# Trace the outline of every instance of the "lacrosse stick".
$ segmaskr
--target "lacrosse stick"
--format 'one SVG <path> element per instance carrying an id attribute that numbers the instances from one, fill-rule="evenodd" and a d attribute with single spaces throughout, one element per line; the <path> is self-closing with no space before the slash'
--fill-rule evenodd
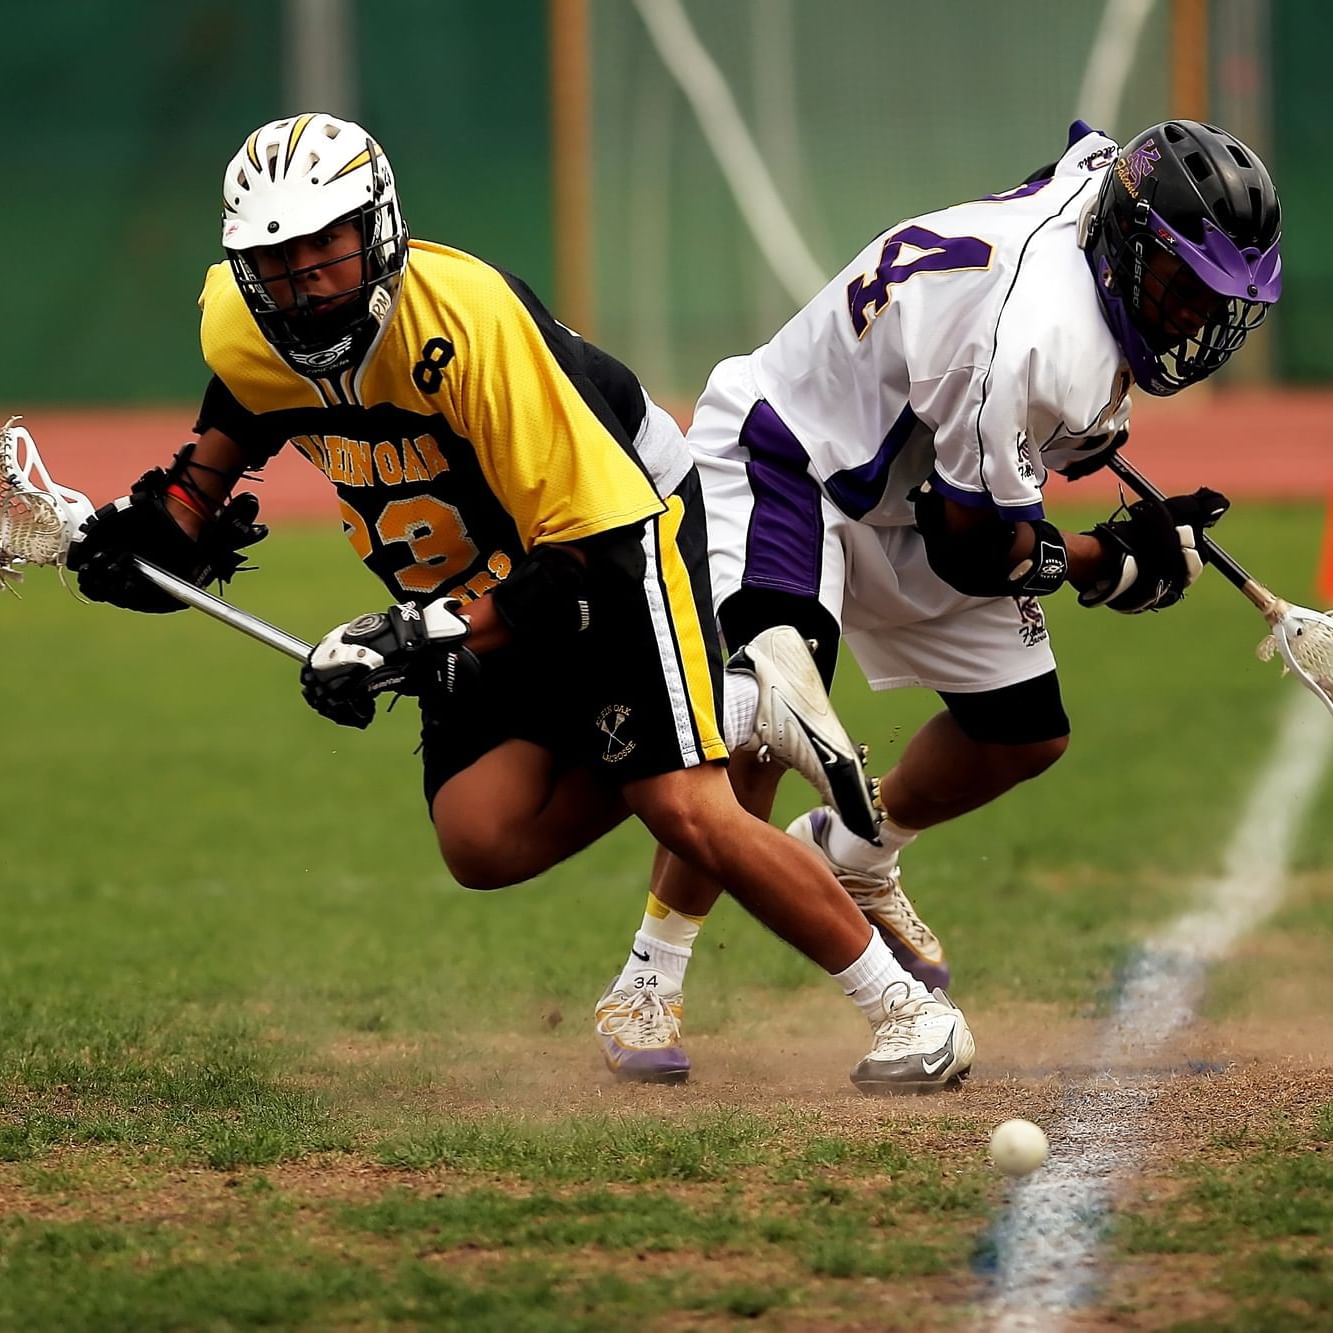
<path id="1" fill-rule="evenodd" d="M 1206 533 L 1200 533 L 1201 545 L 1210 562 L 1260 610 L 1272 633 L 1259 644 L 1256 651 L 1261 660 L 1270 660 L 1276 654 L 1290 671 L 1333 713 L 1333 616 L 1285 602 L 1256 580 Z M 1109 462 L 1110 469 L 1141 497 L 1162 501 L 1167 497 L 1125 459 L 1116 453 Z"/>
<path id="2" fill-rule="evenodd" d="M 44 465 L 30 433 L 18 426 L 14 417 L 0 431 L 0 589 L 11 588 L 21 580 L 24 566 L 54 566 L 63 571 L 71 542 L 84 521 L 93 514 L 93 506 L 84 494 L 56 484 Z M 146 561 L 135 558 L 135 569 L 171 596 L 293 658 L 304 661 L 312 650 L 309 644 Z"/>

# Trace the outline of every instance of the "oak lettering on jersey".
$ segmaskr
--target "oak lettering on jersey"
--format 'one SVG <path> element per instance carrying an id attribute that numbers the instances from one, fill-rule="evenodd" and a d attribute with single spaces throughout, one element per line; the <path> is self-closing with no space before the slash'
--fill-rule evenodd
<path id="1" fill-rule="evenodd" d="M 301 435 L 292 438 L 292 444 L 334 483 L 344 487 L 367 487 L 377 485 L 394 485 L 432 480 L 449 469 L 449 464 L 433 436 L 426 434 L 410 439 L 374 443 L 331 434 L 326 436 Z"/>

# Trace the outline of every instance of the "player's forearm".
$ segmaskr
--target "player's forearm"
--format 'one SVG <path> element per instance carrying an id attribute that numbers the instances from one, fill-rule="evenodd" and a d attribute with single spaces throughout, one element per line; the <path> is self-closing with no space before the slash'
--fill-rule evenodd
<path id="1" fill-rule="evenodd" d="M 1098 538 L 1092 534 L 1063 532 L 1068 559 L 1068 582 L 1078 590 L 1082 591 L 1106 579 L 1110 574 L 1114 561 Z"/>
<path id="2" fill-rule="evenodd" d="M 1097 537 L 1087 533 L 1075 533 L 1061 530 L 1061 536 L 1065 544 L 1068 564 L 1067 581 L 1079 591 L 1095 585 L 1109 576 L 1114 560 Z M 1016 565 L 1031 555 L 1034 542 L 1034 529 L 1030 523 L 1020 522 L 1015 525 L 1015 536 L 1010 556 Z"/>
<path id="3" fill-rule="evenodd" d="M 244 469 L 244 454 L 239 445 L 219 430 L 209 429 L 200 436 L 181 471 L 180 480 L 166 491 L 166 507 L 169 514 L 188 535 L 197 537 L 202 528 L 223 505 Z"/>

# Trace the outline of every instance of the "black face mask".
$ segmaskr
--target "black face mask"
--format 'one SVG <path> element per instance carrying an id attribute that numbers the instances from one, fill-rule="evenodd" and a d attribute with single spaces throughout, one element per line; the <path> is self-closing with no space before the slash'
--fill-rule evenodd
<path id="1" fill-rule="evenodd" d="M 339 374 L 361 363 L 387 314 L 406 261 L 406 229 L 384 214 L 389 211 L 386 205 L 371 205 L 337 220 L 332 225 L 355 221 L 362 242 L 354 249 L 296 269 L 287 263 L 274 275 L 262 279 L 251 251 L 231 251 L 228 255 L 236 282 L 264 337 L 293 369 L 303 375 L 327 377 Z M 296 285 L 299 276 L 344 262 L 352 256 L 359 257 L 359 278 L 350 288 L 313 300 Z M 390 241 L 374 242 L 377 221 Z M 368 234 L 373 240 L 368 247 L 364 240 Z"/>

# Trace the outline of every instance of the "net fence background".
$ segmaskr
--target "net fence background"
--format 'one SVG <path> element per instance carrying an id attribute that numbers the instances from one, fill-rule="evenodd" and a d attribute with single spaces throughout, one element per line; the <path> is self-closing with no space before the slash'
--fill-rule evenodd
<path id="1" fill-rule="evenodd" d="M 0 404 L 21 412 L 36 402 L 105 404 L 190 403 L 204 384 L 195 304 L 207 266 L 220 260 L 220 190 L 224 167 L 251 128 L 296 110 L 286 54 L 291 39 L 281 0 L 128 0 L 119 6 L 80 0 L 41 5 L 24 0 L 23 37 L 7 55 L 2 104 L 20 188 L 8 197 L 0 227 L 5 242 L 9 333 L 0 362 Z M 354 86 L 319 109 L 360 119 L 390 152 L 413 232 L 475 251 L 524 275 L 541 291 L 551 290 L 549 98 L 545 0 L 505 0 L 487 7 L 454 0 L 376 0 L 347 5 Z"/>
<path id="2" fill-rule="evenodd" d="M 66 0 L 57 5 L 24 4 L 23 38 L 8 55 L 3 97 L 16 183 L 3 211 L 9 332 L 0 362 L 0 402 L 20 411 L 35 402 L 128 405 L 193 401 L 202 385 L 194 304 L 206 267 L 219 258 L 217 192 L 223 166 L 249 128 L 293 111 L 288 6 L 271 0 L 131 0 L 119 6 Z M 684 11 L 719 70 L 797 228 L 821 269 L 832 274 L 874 233 L 907 214 L 1008 187 L 1061 150 L 1104 8 L 1101 2 L 951 0 L 950 5 L 910 6 L 895 0 L 685 0 Z M 590 0 L 593 335 L 637 370 L 659 398 L 691 403 L 716 360 L 760 343 L 794 308 L 793 298 L 762 258 L 693 113 L 656 51 L 634 0 Z M 506 0 L 484 7 L 453 0 L 343 0 L 354 80 L 323 108 L 362 119 L 390 151 L 414 233 L 458 245 L 522 275 L 554 302 L 549 16 L 546 0 Z M 1323 240 L 1333 207 L 1326 55 L 1333 46 L 1333 9 L 1311 0 L 1212 0 L 1208 7 L 1210 113 L 1266 153 L 1286 203 L 1287 294 L 1258 351 L 1237 360 L 1237 373 L 1319 381 L 1333 376 L 1333 253 Z M 1151 3 L 1111 132 L 1123 135 L 1170 113 L 1171 4 Z"/>
<path id="3" fill-rule="evenodd" d="M 682 9 L 725 82 L 787 210 L 825 277 L 838 270 L 876 233 L 906 216 L 1011 187 L 1063 151 L 1068 123 L 1091 111 L 1079 99 L 1105 8 L 1101 3 L 996 5 L 975 0 L 926 7 L 871 0 L 749 0 L 723 5 L 687 0 Z M 682 89 L 660 58 L 637 6 L 620 0 L 594 0 L 597 329 L 604 341 L 641 369 L 650 384 L 693 397 L 716 360 L 764 342 L 795 306 L 759 249 Z M 1329 15 L 1299 2 L 1282 6 L 1283 23 L 1271 24 L 1267 4 L 1217 1 L 1208 6 L 1208 115 L 1253 143 L 1291 193 L 1292 253 L 1287 301 L 1303 313 L 1327 286 L 1329 259 L 1309 237 L 1304 209 L 1327 189 L 1306 146 L 1289 156 L 1274 139 L 1271 70 L 1295 46 L 1307 71 L 1287 84 L 1279 127 L 1293 139 L 1327 135 L 1327 121 L 1304 102 L 1324 96 L 1305 45 L 1311 32 L 1292 16 L 1305 9 L 1327 31 Z M 1149 4 L 1113 116 L 1098 126 L 1123 139 L 1172 112 L 1172 5 Z M 1279 364 L 1294 373 L 1324 377 L 1333 363 L 1333 340 L 1304 333 L 1302 355 L 1288 355 L 1277 320 L 1228 374 L 1234 379 L 1263 377 Z"/>

